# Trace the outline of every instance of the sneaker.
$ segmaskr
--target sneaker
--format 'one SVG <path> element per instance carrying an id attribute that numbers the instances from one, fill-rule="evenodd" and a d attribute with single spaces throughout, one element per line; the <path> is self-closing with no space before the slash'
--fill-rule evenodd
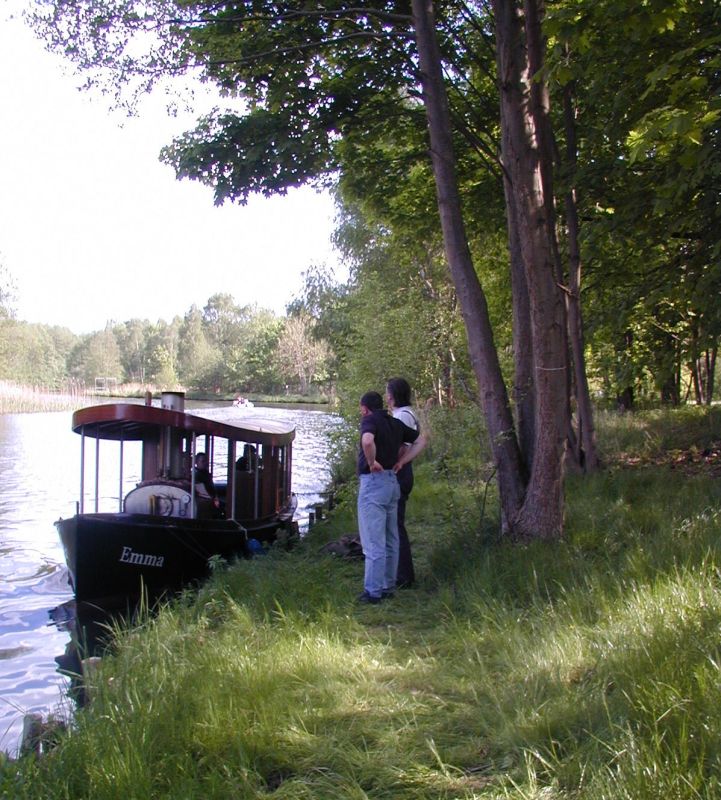
<path id="1" fill-rule="evenodd" d="M 358 596 L 357 601 L 364 604 L 380 604 L 382 599 L 381 597 L 375 597 L 371 595 L 366 591 L 364 591 Z"/>
<path id="2" fill-rule="evenodd" d="M 392 590 L 383 590 L 382 594 L 381 595 L 381 599 L 385 600 L 394 598 L 395 594 L 396 593 Z"/>

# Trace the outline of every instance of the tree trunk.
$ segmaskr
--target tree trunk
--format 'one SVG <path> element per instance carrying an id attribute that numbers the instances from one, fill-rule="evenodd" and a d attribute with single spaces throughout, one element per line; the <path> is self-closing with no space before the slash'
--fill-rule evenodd
<path id="1" fill-rule="evenodd" d="M 705 403 L 703 387 L 703 381 L 700 374 L 701 370 L 701 359 L 695 357 L 689 362 L 688 366 L 691 373 L 691 377 L 695 398 L 697 405 L 701 405 Z"/>
<path id="2" fill-rule="evenodd" d="M 705 374 L 706 389 L 705 398 L 706 404 L 710 406 L 713 401 L 713 393 L 715 374 L 715 370 L 718 348 L 714 347 L 710 350 L 706 349 L 705 358 L 706 367 Z"/>
<path id="3" fill-rule="evenodd" d="M 493 0 L 496 23 L 496 44 L 501 100 L 502 142 L 503 165 L 510 181 L 529 296 L 535 376 L 535 435 L 534 458 L 524 503 L 513 524 L 514 534 L 526 538 L 551 538 L 561 534 L 563 527 L 563 460 L 568 420 L 567 339 L 564 299 L 559 285 L 557 250 L 552 215 L 551 167 L 552 163 L 551 137 L 545 98 L 535 77 L 541 63 L 540 12 L 531 1 L 526 4 L 524 45 L 521 12 L 514 0 Z"/>
<path id="4" fill-rule="evenodd" d="M 512 196 L 511 184 L 504 169 L 504 189 L 506 204 L 512 297 L 513 319 L 514 383 L 513 391 L 519 444 L 526 471 L 525 479 L 532 468 L 535 438 L 535 389 L 533 379 L 533 356 L 529 297 L 519 236 L 517 218 Z"/>
<path id="5" fill-rule="evenodd" d="M 569 256 L 567 305 L 569 336 L 573 366 L 577 421 L 577 445 L 576 462 L 586 472 L 595 471 L 599 465 L 596 445 L 592 406 L 586 371 L 580 291 L 581 281 L 581 260 L 578 234 L 579 228 L 575 189 L 569 188 L 565 201 Z M 566 155 L 571 174 L 575 176 L 577 160 L 576 130 L 570 84 L 564 91 L 564 123 L 566 135 Z"/>
<path id="6" fill-rule="evenodd" d="M 698 352 L 698 334 L 694 330 L 692 342 L 692 358 L 688 365 L 691 372 L 696 401 L 697 405 L 711 405 L 713 397 L 713 386 L 715 374 L 715 368 L 717 353 L 717 348 L 705 349 L 703 353 Z"/>
<path id="7" fill-rule="evenodd" d="M 452 144 L 450 119 L 431 0 L 411 0 L 439 207 L 446 253 L 467 330 L 471 359 L 478 381 L 498 474 L 503 519 L 510 533 L 517 538 L 555 538 L 563 532 L 563 459 L 568 417 L 567 338 L 564 302 L 559 285 L 559 267 L 552 212 L 550 130 L 542 93 L 535 91 L 520 33 L 519 14 L 513 0 L 494 0 L 497 29 L 497 54 L 500 74 L 503 163 L 510 186 L 510 202 L 515 213 L 528 294 L 534 374 L 535 400 L 533 462 L 525 494 L 521 458 L 489 320 L 486 302 L 472 263 L 462 217 Z M 540 58 L 540 12 L 531 5 L 526 33 L 536 58 Z"/>
<path id="8" fill-rule="evenodd" d="M 634 392 L 632 387 L 626 387 L 623 391 L 618 394 L 616 399 L 617 409 L 622 412 L 629 412 L 634 410 Z"/>
<path id="9" fill-rule="evenodd" d="M 503 519 L 512 526 L 524 499 L 524 485 L 521 466 L 521 458 L 514 429 L 512 415 L 493 337 L 486 300 L 472 262 L 462 215 L 452 140 L 450 116 L 436 34 L 432 0 L 412 0 L 413 19 L 420 64 L 421 80 L 429 133 L 431 155 L 446 256 L 457 294 L 467 334 L 471 361 L 476 376 L 498 476 L 500 500 Z"/>

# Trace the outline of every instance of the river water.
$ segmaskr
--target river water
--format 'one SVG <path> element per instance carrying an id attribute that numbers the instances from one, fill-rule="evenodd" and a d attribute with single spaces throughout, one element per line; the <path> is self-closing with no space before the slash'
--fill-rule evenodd
<path id="1" fill-rule="evenodd" d="M 22 732 L 23 718 L 27 713 L 56 714 L 67 718 L 72 703 L 67 695 L 69 680 L 57 671 L 56 657 L 64 654 L 70 635 L 52 624 L 49 611 L 72 599 L 62 549 L 53 522 L 59 518 L 74 515 L 80 487 L 80 437 L 71 431 L 71 412 L 48 413 L 0 415 L 0 614 L 0 750 L 16 755 Z M 324 500 L 323 492 L 330 482 L 330 434 L 340 423 L 339 418 L 324 411 L 284 408 L 258 408 L 240 411 L 230 406 L 208 406 L 188 402 L 185 410 L 228 422 L 241 417 L 266 418 L 293 422 L 297 430 L 293 453 L 293 488 L 299 499 L 297 516 L 301 533 L 307 528 L 309 511 Z M 115 504 L 99 510 L 117 510 L 119 485 L 112 476 L 100 486 L 100 497 Z M 128 490 L 138 479 L 139 470 L 131 451 L 123 468 Z M 86 510 L 90 510 L 87 492 L 95 489 L 86 487 Z"/>

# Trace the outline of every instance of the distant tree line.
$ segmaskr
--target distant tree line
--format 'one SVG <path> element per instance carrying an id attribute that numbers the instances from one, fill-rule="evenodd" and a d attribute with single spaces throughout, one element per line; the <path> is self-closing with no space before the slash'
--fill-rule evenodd
<path id="1" fill-rule="evenodd" d="M 317 335 L 315 321 L 300 308 L 285 318 L 255 306 L 239 306 L 229 294 L 213 294 L 202 309 L 193 306 L 182 316 L 176 316 L 170 322 L 133 319 L 118 323 L 110 321 L 101 331 L 78 335 L 66 328 L 17 320 L 12 312 L 8 294 L 0 295 L 0 379 L 59 389 L 71 387 L 93 389 L 97 378 L 163 388 L 182 386 L 190 390 L 211 393 L 314 394 L 327 390 L 332 378 L 333 358 L 327 342 Z"/>

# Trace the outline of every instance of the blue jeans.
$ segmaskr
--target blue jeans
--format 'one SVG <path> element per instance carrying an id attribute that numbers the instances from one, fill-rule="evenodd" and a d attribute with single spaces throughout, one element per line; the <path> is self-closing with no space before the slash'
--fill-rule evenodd
<path id="1" fill-rule="evenodd" d="M 364 590 L 372 597 L 380 597 L 384 591 L 391 591 L 395 589 L 399 550 L 399 542 L 397 512 L 400 489 L 396 476 L 392 471 L 387 470 L 379 473 L 362 474 L 359 478 L 358 511 L 359 532 L 365 558 Z"/>

